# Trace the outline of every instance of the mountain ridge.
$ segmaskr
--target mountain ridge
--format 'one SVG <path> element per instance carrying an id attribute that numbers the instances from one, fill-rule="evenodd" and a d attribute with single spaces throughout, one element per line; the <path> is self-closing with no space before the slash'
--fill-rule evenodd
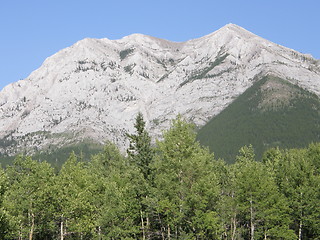
<path id="1" fill-rule="evenodd" d="M 27 147 L 29 152 L 39 149 L 43 149 L 50 145 L 59 145 L 82 140 L 87 138 L 100 142 L 107 140 L 113 141 L 122 148 L 126 145 L 125 132 L 133 132 L 133 122 L 138 111 L 142 112 L 146 120 L 148 129 L 153 137 L 160 137 L 162 130 L 170 126 L 170 121 L 179 113 L 200 127 L 220 112 L 256 81 L 266 75 L 275 75 L 320 95 L 320 63 L 309 56 L 281 46 L 264 39 L 234 24 L 229 24 L 204 37 L 179 43 L 140 34 L 133 34 L 118 40 L 100 39 L 83 39 L 47 58 L 42 65 L 25 79 L 7 86 L 0 92 L 0 140 L 18 143 L 0 148 L 0 153 L 10 155 Z"/>

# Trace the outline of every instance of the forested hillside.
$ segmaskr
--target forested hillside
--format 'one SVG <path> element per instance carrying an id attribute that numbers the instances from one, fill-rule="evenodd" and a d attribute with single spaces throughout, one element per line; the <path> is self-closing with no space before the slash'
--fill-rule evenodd
<path id="1" fill-rule="evenodd" d="M 320 142 L 320 100 L 318 96 L 306 90 L 283 79 L 269 75 L 256 82 L 248 89 L 220 113 L 199 130 L 197 138 L 201 144 L 207 146 L 219 157 L 224 159 L 228 162 L 234 163 L 238 150 L 244 145 L 253 145 L 258 159 L 260 160 L 264 151 L 272 147 L 289 148 L 298 148 L 307 147 L 310 142 Z"/>
<path id="2" fill-rule="evenodd" d="M 49 163 L 37 161 L 25 156 L 20 156 L 15 159 L 14 164 L 0 171 L 0 192 L 1 216 L 0 221 L 1 239 L 58 239 L 62 240 L 77 239 L 320 239 L 320 144 L 312 144 L 303 149 L 280 150 L 276 148 L 270 149 L 263 154 L 263 162 L 256 161 L 253 147 L 249 145 L 241 148 L 235 159 L 235 163 L 230 165 L 217 158 L 197 142 L 194 127 L 179 117 L 173 121 L 171 128 L 163 133 L 163 140 L 159 141 L 153 146 L 141 114 L 139 114 L 135 123 L 136 133 L 127 136 L 130 141 L 127 157 L 120 153 L 117 147 L 110 143 L 106 144 L 102 152 L 93 156 L 91 161 L 83 161 L 72 153 L 58 172 Z"/>

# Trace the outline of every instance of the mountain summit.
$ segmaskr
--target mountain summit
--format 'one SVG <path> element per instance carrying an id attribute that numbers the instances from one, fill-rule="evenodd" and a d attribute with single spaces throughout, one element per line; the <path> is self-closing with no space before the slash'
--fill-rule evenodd
<path id="1" fill-rule="evenodd" d="M 164 40 L 140 34 L 134 34 L 118 40 L 100 39 L 84 39 L 46 59 L 40 68 L 33 72 L 25 79 L 6 86 L 0 93 L 0 154 L 11 155 L 24 150 L 28 153 L 51 146 L 59 146 L 69 144 L 86 139 L 99 142 L 110 140 L 122 147 L 126 146 L 125 133 L 133 130 L 134 118 L 139 111 L 143 113 L 151 135 L 159 136 L 164 128 L 168 127 L 171 119 L 179 113 L 199 126 L 203 125 L 220 112 L 247 89 L 265 76 L 270 75 L 284 79 L 320 96 L 320 62 L 309 56 L 268 41 L 234 24 L 229 24 L 206 36 L 180 43 Z"/>

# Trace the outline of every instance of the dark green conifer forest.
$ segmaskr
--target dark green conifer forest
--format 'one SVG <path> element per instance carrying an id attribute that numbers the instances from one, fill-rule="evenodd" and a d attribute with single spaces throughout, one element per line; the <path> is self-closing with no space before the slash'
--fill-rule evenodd
<path id="1" fill-rule="evenodd" d="M 263 155 L 262 161 L 256 161 L 254 150 L 251 145 L 240 148 L 234 164 L 226 164 L 224 160 L 218 159 L 206 148 L 202 147 L 196 139 L 196 133 L 193 125 L 178 117 L 173 121 L 170 129 L 163 133 L 163 138 L 151 145 L 151 139 L 144 127 L 145 123 L 140 113 L 135 122 L 136 133 L 128 135 L 130 145 L 125 156 L 113 143 L 106 143 L 103 151 L 94 155 L 87 162 L 72 152 L 59 171 L 46 161 L 33 160 L 30 156 L 18 156 L 12 165 L 0 169 L 0 239 L 58 240 L 88 239 L 231 239 L 320 239 L 320 143 L 310 144 L 307 148 L 281 150 L 277 148 L 268 149 Z"/>

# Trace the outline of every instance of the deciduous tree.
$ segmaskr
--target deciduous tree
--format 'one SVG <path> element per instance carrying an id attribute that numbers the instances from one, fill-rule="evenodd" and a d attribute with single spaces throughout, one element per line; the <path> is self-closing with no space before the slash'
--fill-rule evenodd
<path id="1" fill-rule="evenodd" d="M 155 191 L 156 211 L 158 215 L 161 232 L 162 237 L 168 239 L 172 238 L 176 239 L 181 238 L 185 239 L 194 238 L 209 238 L 213 239 L 218 237 L 221 231 L 218 215 L 216 211 L 216 207 L 219 191 L 218 181 L 214 171 L 213 156 L 196 141 L 194 127 L 179 117 L 173 121 L 171 129 L 164 133 L 164 140 L 158 143 L 159 156 L 157 158 L 154 166 L 155 170 Z"/>

